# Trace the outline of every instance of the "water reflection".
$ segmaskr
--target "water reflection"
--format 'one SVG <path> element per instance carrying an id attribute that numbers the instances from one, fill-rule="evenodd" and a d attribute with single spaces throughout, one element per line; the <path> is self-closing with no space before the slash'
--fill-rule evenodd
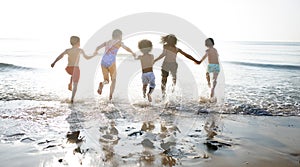
<path id="1" fill-rule="evenodd" d="M 159 137 L 161 140 L 160 146 L 164 151 L 160 154 L 161 158 L 161 164 L 164 166 L 169 166 L 171 167 L 176 165 L 179 158 L 180 159 L 181 158 L 180 155 L 181 150 L 176 147 L 178 138 L 177 133 L 181 133 L 180 129 L 178 128 L 176 124 L 176 120 L 175 115 L 172 114 L 162 115 L 160 122 L 160 132 Z"/>
<path id="2" fill-rule="evenodd" d="M 62 164 L 71 166 L 77 164 L 76 162 L 78 162 L 79 166 L 83 164 L 84 156 L 89 150 L 90 149 L 82 149 L 82 145 L 85 141 L 85 136 L 81 136 L 81 132 L 83 129 L 83 125 L 82 127 L 79 115 L 81 115 L 81 113 L 75 109 L 73 105 L 70 105 L 69 108 L 71 109 L 71 113 L 70 114 L 66 119 L 69 124 L 69 132 L 67 132 L 66 137 L 67 138 L 66 147 L 71 144 L 71 148 L 73 148 L 72 154 L 66 154 L 65 158 L 57 160 Z"/>
<path id="3" fill-rule="evenodd" d="M 120 117 L 120 111 L 115 109 L 112 105 L 106 108 L 102 107 L 100 111 L 94 108 L 90 109 L 89 106 L 80 105 L 77 109 L 70 107 L 71 113 L 66 119 L 70 126 L 70 129 L 66 136 L 69 147 L 64 149 L 72 154 L 66 154 L 64 158 L 60 159 L 62 163 L 68 166 L 72 166 L 76 160 L 76 166 L 80 165 L 85 166 L 111 166 L 115 167 L 122 166 L 165 166 L 172 167 L 178 165 L 183 165 L 192 160 L 199 159 L 198 162 L 209 157 L 206 151 L 212 154 L 211 149 L 216 147 L 215 151 L 220 148 L 226 146 L 226 143 L 218 142 L 219 126 L 220 115 L 216 114 L 210 114 L 202 115 L 200 120 L 194 119 L 195 115 L 189 113 L 183 116 L 179 110 L 171 109 L 167 109 L 163 112 L 153 112 L 155 119 L 145 119 L 144 121 L 137 119 L 142 113 L 138 116 L 130 115 L 134 112 L 123 111 Z"/>
<path id="4" fill-rule="evenodd" d="M 101 127 L 100 127 L 99 131 L 101 132 L 101 136 L 99 140 L 102 145 L 102 148 L 104 155 L 103 161 L 105 162 L 105 166 L 112 166 L 114 167 L 119 166 L 119 162 L 118 161 L 115 157 L 115 153 L 114 146 L 117 145 L 120 138 L 118 136 L 119 133 L 115 126 L 115 122 L 113 121 L 111 121 L 109 125 Z"/>
<path id="5" fill-rule="evenodd" d="M 141 143 L 143 147 L 143 150 L 141 154 L 139 159 L 141 163 L 147 166 L 152 166 L 155 160 L 155 156 L 153 152 L 154 147 L 155 135 L 153 132 L 154 128 L 155 130 L 155 126 L 152 120 L 147 122 L 143 122 L 141 129 L 141 131 L 145 132 L 145 135 L 144 133 L 143 137 L 144 138 Z"/>
<path id="6" fill-rule="evenodd" d="M 84 135 L 82 138 L 80 135 L 80 131 L 74 131 L 72 132 L 68 132 L 66 136 L 67 138 L 67 142 L 70 143 L 75 143 L 77 146 L 78 147 L 74 149 L 74 154 L 75 152 L 79 153 L 82 153 L 81 148 L 80 148 L 84 140 Z"/>

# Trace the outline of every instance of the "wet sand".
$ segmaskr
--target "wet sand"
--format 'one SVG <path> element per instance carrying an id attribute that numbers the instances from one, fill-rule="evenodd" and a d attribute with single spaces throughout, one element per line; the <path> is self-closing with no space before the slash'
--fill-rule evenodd
<path id="1" fill-rule="evenodd" d="M 233 115 L 213 113 L 191 113 L 177 114 L 180 112 L 173 109 L 164 111 L 158 115 L 149 112 L 145 117 L 154 116 L 146 121 L 141 121 L 135 118 L 133 113 L 123 113 L 117 110 L 112 110 L 108 112 L 99 112 L 98 108 L 89 111 L 81 112 L 73 107 L 62 105 L 57 108 L 66 108 L 59 116 L 62 129 L 51 130 L 42 132 L 47 135 L 40 135 L 35 132 L 18 133 L 2 134 L 0 148 L 0 166 L 207 166 L 238 167 L 242 166 L 249 167 L 255 166 L 274 167 L 300 166 L 300 117 L 281 117 L 238 115 Z M 9 117 L 1 117 L 1 121 L 10 122 L 17 118 Z M 50 124 L 57 117 L 45 118 Z M 41 117 L 40 113 L 35 117 Z"/>

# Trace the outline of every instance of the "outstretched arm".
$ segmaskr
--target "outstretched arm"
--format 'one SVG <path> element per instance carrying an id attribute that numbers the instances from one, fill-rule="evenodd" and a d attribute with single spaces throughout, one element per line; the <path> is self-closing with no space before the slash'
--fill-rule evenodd
<path id="1" fill-rule="evenodd" d="M 164 49 L 162 54 L 154 60 L 153 64 L 167 55 L 166 54 L 165 52 L 168 52 Z"/>
<path id="2" fill-rule="evenodd" d="M 208 53 L 206 53 L 199 62 L 198 64 L 203 63 L 201 62 L 205 60 L 204 59 L 208 56 Z"/>
<path id="3" fill-rule="evenodd" d="M 89 60 L 90 59 L 96 56 L 96 55 L 89 56 L 85 54 L 85 53 L 83 49 L 81 49 L 81 53 L 85 59 Z"/>
<path id="4" fill-rule="evenodd" d="M 165 55 L 163 52 L 161 55 L 154 60 L 153 64 L 157 62 L 158 60 L 162 59 Z"/>
<path id="5" fill-rule="evenodd" d="M 130 52 L 135 58 L 136 56 L 136 54 L 128 47 L 123 44 L 122 47 L 124 49 L 128 52 Z"/>
<path id="6" fill-rule="evenodd" d="M 140 60 L 142 56 L 140 55 L 141 56 L 137 56 L 136 55 L 135 60 Z"/>
<path id="7" fill-rule="evenodd" d="M 59 55 L 51 65 L 52 68 L 55 66 L 56 62 L 63 58 L 64 55 L 67 54 L 68 49 L 66 50 Z"/>
<path id="8" fill-rule="evenodd" d="M 98 50 L 99 50 L 104 47 L 105 47 L 106 43 L 105 41 L 104 43 L 103 43 L 97 47 L 96 48 L 94 53 L 93 56 L 96 56 L 98 54 Z"/>
<path id="9" fill-rule="evenodd" d="M 180 53 L 189 59 L 195 62 L 196 63 L 198 63 L 198 61 L 190 55 L 186 53 L 180 49 L 178 49 L 179 54 Z"/>

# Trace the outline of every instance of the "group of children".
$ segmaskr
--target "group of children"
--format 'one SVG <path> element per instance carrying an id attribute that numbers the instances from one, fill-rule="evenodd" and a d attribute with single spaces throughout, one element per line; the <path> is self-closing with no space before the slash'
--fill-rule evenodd
<path id="1" fill-rule="evenodd" d="M 209 63 L 207 68 L 206 77 L 208 85 L 211 89 L 210 98 L 214 97 L 214 90 L 216 86 L 218 76 L 220 69 L 217 50 L 214 47 L 214 40 L 211 38 L 206 39 L 205 44 L 207 48 L 206 53 L 200 61 L 198 61 L 190 55 L 176 47 L 177 41 L 176 36 L 171 34 L 162 37 L 161 42 L 163 45 L 163 51 L 161 55 L 155 59 L 151 52 L 153 46 L 150 40 L 145 39 L 138 42 L 138 47 L 142 54 L 138 56 L 128 47 L 122 42 L 122 32 L 118 29 L 113 31 L 111 40 L 105 42 L 98 46 L 92 56 L 87 56 L 84 51 L 80 47 L 80 38 L 76 36 L 71 36 L 70 41 L 72 48 L 67 49 L 57 57 L 51 65 L 52 68 L 64 55 L 68 55 L 68 64 L 66 68 L 67 73 L 71 75 L 71 77 L 68 89 L 72 91 L 71 103 L 73 103 L 77 88 L 78 83 L 80 76 L 80 72 L 79 65 L 80 55 L 87 59 L 90 59 L 96 56 L 101 48 L 105 48 L 105 51 L 101 61 L 101 66 L 104 80 L 99 83 L 97 92 L 101 95 L 103 87 L 111 81 L 109 99 L 111 101 L 115 89 L 117 69 L 116 68 L 116 55 L 121 47 L 133 55 L 136 60 L 140 60 L 142 69 L 143 96 L 150 102 L 152 101 L 151 95 L 155 87 L 155 76 L 153 72 L 153 64 L 164 57 L 164 59 L 161 70 L 162 79 L 161 84 L 162 97 L 165 98 L 166 94 L 166 86 L 169 73 L 172 75 L 173 89 L 176 84 L 178 65 L 176 61 L 177 54 L 179 53 L 198 64 L 201 64 L 207 57 Z M 210 76 L 211 72 L 213 75 L 213 84 L 211 87 Z M 149 84 L 149 92 L 146 91 Z"/>

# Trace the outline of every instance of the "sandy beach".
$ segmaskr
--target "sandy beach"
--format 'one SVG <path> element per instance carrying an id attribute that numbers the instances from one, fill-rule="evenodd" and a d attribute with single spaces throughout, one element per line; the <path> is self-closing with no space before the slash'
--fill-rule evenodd
<path id="1" fill-rule="evenodd" d="M 300 166 L 300 144 L 299 139 L 300 124 L 299 117 L 269 116 L 257 116 L 211 113 L 204 113 L 200 111 L 192 111 L 188 113 L 168 107 L 159 112 L 149 109 L 149 106 L 141 107 L 145 113 L 138 113 L 141 116 L 136 116 L 137 113 L 123 111 L 113 104 L 104 102 L 100 105 L 93 105 L 93 111 L 89 106 L 93 103 L 87 102 L 73 105 L 63 102 L 42 102 L 38 113 L 34 115 L 21 114 L 18 118 L 12 115 L 1 116 L 2 130 L 0 155 L 1 166 L 220 166 L 224 167 L 257 166 L 275 167 L 290 166 Z M 45 113 L 51 106 L 51 110 L 59 109 L 61 112 L 55 114 Z M 25 123 L 32 119 L 32 125 L 28 124 L 19 129 L 12 130 L 21 124 Z M 28 112 L 32 109 L 28 108 L 23 111 Z M 42 127 L 43 131 L 39 131 L 38 126 Z M 145 119 L 149 114 L 153 117 Z"/>
<path id="2" fill-rule="evenodd" d="M 130 56 L 123 54 L 118 55 L 117 61 L 118 71 L 118 80 L 115 93 L 112 101 L 108 101 L 109 90 L 108 86 L 104 88 L 101 97 L 97 92 L 97 87 L 102 78 L 100 70 L 96 68 L 100 60 L 100 56 L 86 63 L 81 69 L 81 80 L 74 104 L 70 104 L 70 98 L 71 92 L 67 89 L 70 79 L 65 70 L 65 64 L 61 63 L 53 70 L 50 65 L 54 58 L 44 51 L 39 52 L 34 49 L 22 52 L 15 52 L 15 45 L 22 46 L 38 46 L 39 41 L 12 39 L 1 39 L 0 43 L 7 48 L 11 49 L 0 54 L 0 159 L 0 166 L 9 166 L 13 167 L 24 166 L 32 167 L 39 166 L 51 167 L 68 166 L 72 167 L 81 166 L 88 167 L 92 166 L 133 167 L 187 166 L 238 167 L 255 167 L 259 166 L 270 167 L 295 167 L 300 166 L 300 133 L 299 60 L 300 42 L 230 42 L 222 44 L 220 48 L 222 55 L 222 69 L 224 73 L 218 78 L 217 95 L 223 101 L 216 103 L 212 103 L 208 100 L 209 90 L 205 77 L 205 69 L 203 65 L 198 66 L 184 58 L 178 58 L 178 83 L 174 90 L 170 78 L 167 87 L 167 97 L 163 101 L 161 97 L 161 62 L 155 63 L 154 72 L 157 86 L 152 95 L 154 102 L 150 103 L 142 97 L 142 88 L 140 64 Z M 96 71 L 94 75 L 84 68 L 93 66 Z M 226 49 L 233 50 L 237 53 L 225 53 Z M 155 56 L 162 52 L 157 48 Z M 84 97 L 85 93 L 89 93 L 90 97 Z M 133 70 L 128 72 L 130 66 Z M 84 80 L 89 85 L 84 85 Z M 283 61 L 282 52 L 285 56 Z"/>

